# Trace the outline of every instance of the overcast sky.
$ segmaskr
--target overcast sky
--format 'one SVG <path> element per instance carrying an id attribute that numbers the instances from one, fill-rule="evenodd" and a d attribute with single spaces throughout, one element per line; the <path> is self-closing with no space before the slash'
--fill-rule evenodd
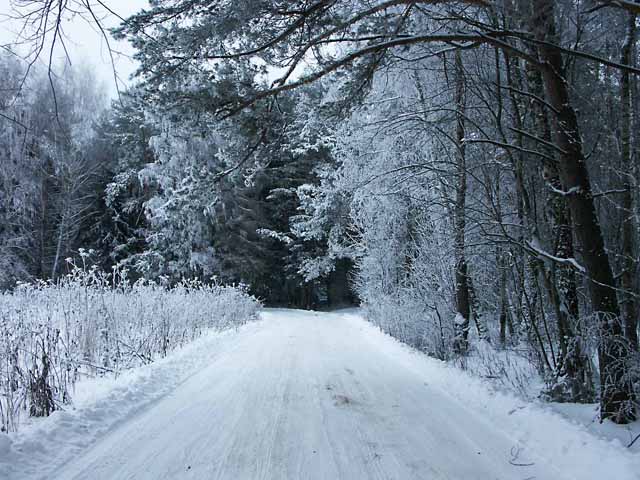
<path id="1" fill-rule="evenodd" d="M 65 40 L 71 61 L 75 65 L 86 63 L 93 65 L 100 80 L 105 86 L 110 96 L 114 97 L 117 91 L 107 45 L 99 30 L 92 24 L 80 17 L 68 15 L 63 26 L 66 36 Z M 11 14 L 15 15 L 10 6 L 11 0 L 0 0 L 0 45 L 5 45 L 14 41 L 21 26 L 21 22 L 8 18 Z M 133 51 L 127 42 L 116 42 L 110 39 L 112 49 L 123 53 L 125 55 L 115 55 L 115 61 L 117 74 L 123 82 L 129 82 L 128 78 L 135 69 L 135 64 L 130 57 Z M 125 18 L 148 5 L 148 0 L 104 0 L 105 4 L 121 17 Z M 106 29 L 118 25 L 119 20 L 99 6 L 95 6 L 95 10 L 101 18 L 101 22 Z M 56 49 L 55 56 L 59 59 L 64 58 L 64 53 L 61 47 Z M 48 61 L 48 56 L 42 60 Z"/>

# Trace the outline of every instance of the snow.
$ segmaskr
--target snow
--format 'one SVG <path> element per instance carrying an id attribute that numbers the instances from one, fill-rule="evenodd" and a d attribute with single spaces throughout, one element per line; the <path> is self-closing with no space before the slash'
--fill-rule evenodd
<path id="1" fill-rule="evenodd" d="M 88 379 L 77 383 L 74 395 L 74 408 L 56 412 L 46 419 L 33 419 L 31 424 L 25 425 L 16 433 L 8 435 L 0 434 L 0 479 L 21 479 L 50 478 L 50 472 L 56 467 L 80 454 L 119 425 L 123 424 L 175 390 L 182 382 L 211 363 L 215 358 L 234 346 L 232 338 L 248 335 L 257 327 L 249 323 L 236 330 L 231 329 L 221 332 L 211 331 L 188 345 L 173 352 L 167 357 L 150 364 L 126 371 L 121 376 Z"/>
<path id="2" fill-rule="evenodd" d="M 0 478 L 19 479 L 259 479 L 492 479 L 639 479 L 640 456 L 624 449 L 619 440 L 606 441 L 591 434 L 585 427 L 549 409 L 488 388 L 485 382 L 447 364 L 424 356 L 387 336 L 354 313 L 316 313 L 287 310 L 267 310 L 261 320 L 234 331 L 210 335 L 156 363 L 140 368 L 105 385 L 98 382 L 85 388 L 72 411 L 57 413 L 9 437 L 0 435 Z"/>
<path id="3" fill-rule="evenodd" d="M 545 251 L 541 246 L 539 239 L 535 237 L 530 241 L 526 241 L 526 245 L 539 257 L 543 260 L 549 260 L 561 264 L 566 264 L 571 266 L 581 273 L 586 274 L 586 268 L 579 263 L 575 258 L 563 258 L 555 256 Z"/>
<path id="4" fill-rule="evenodd" d="M 614 440 L 616 444 L 621 445 L 628 446 L 632 443 L 634 439 L 640 435 L 640 420 L 626 425 L 617 425 L 608 420 L 600 423 L 599 414 L 599 404 L 552 403 L 550 403 L 546 406 L 559 413 L 570 421 L 582 426 L 593 435 L 597 436 L 606 440 Z M 630 451 L 640 456 L 640 439 L 633 444 Z"/>
<path id="5" fill-rule="evenodd" d="M 454 320 L 454 324 L 458 326 L 466 325 L 464 324 L 467 323 L 467 322 L 463 315 L 458 312 L 455 317 Z"/>
<path id="6" fill-rule="evenodd" d="M 582 189 L 580 186 L 576 186 L 572 187 L 566 191 L 556 188 L 552 185 L 548 183 L 547 186 L 553 193 L 563 196 L 577 195 L 582 193 Z"/>

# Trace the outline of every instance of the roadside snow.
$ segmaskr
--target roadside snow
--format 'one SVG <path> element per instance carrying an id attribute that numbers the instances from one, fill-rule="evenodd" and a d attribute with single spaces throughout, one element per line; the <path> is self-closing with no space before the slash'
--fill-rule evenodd
<path id="1" fill-rule="evenodd" d="M 8 435 L 0 434 L 0 479 L 18 479 L 47 478 L 47 473 L 78 455 L 110 431 L 131 418 L 171 392 L 192 375 L 211 363 L 219 355 L 234 347 L 233 339 L 239 336 L 251 335 L 258 327 L 254 321 L 239 328 L 220 332 L 210 331 L 190 344 L 173 352 L 169 356 L 142 367 L 126 371 L 121 376 L 88 379 L 78 383 L 75 390 L 73 407 L 54 412 L 50 417 L 32 420 L 30 424 L 25 424 L 19 432 Z"/>
<path id="2" fill-rule="evenodd" d="M 349 315 L 349 321 L 359 325 L 365 339 L 395 361 L 423 377 L 428 384 L 441 390 L 461 404 L 459 408 L 472 411 L 494 428 L 514 439 L 514 456 L 526 455 L 532 462 L 538 462 L 554 468 L 571 478 L 582 479 L 640 480 L 640 453 L 636 447 L 633 451 L 626 449 L 620 439 L 629 436 L 629 429 L 638 427 L 617 426 L 608 421 L 598 429 L 592 421 L 584 417 L 592 406 L 548 404 L 528 402 L 506 392 L 489 389 L 486 382 L 446 363 L 424 356 L 388 336 L 381 334 L 377 328 L 369 324 L 364 324 L 355 316 Z M 512 463 L 524 463 L 516 458 Z"/>
<path id="3" fill-rule="evenodd" d="M 599 419 L 599 404 L 552 403 L 548 403 L 545 407 L 559 413 L 569 421 L 578 425 L 585 429 L 591 434 L 606 441 L 610 441 L 616 445 L 622 445 L 626 447 L 632 443 L 634 439 L 640 435 L 640 420 L 626 425 L 618 425 L 608 420 L 601 423 Z M 640 439 L 638 439 L 627 451 L 636 455 L 640 455 Z"/>
<path id="4" fill-rule="evenodd" d="M 392 339 L 354 313 L 315 313 L 286 310 L 264 311 L 261 321 L 244 326 L 237 332 L 209 335 L 165 359 L 107 383 L 86 384 L 75 410 L 57 413 L 11 437 L 0 436 L 0 478 L 61 480 L 162 479 L 285 479 L 508 480 L 639 480 L 640 456 L 625 449 L 618 440 L 605 441 L 550 409 L 486 387 L 487 383 L 449 365 L 427 357 Z"/>
<path id="5" fill-rule="evenodd" d="M 546 387 L 535 366 L 525 356 L 528 352 L 523 349 L 519 351 L 512 349 L 497 349 L 491 344 L 473 337 L 469 355 L 455 359 L 450 364 L 471 374 L 471 378 L 480 379 L 488 390 L 513 394 L 527 404 L 535 404 L 539 408 L 559 413 L 570 422 L 580 425 L 593 435 L 606 441 L 615 440 L 621 445 L 629 446 L 640 433 L 640 420 L 626 425 L 617 425 L 609 420 L 600 423 L 598 403 L 585 404 L 549 402 L 540 398 L 540 393 Z M 628 451 L 640 455 L 640 438 L 639 438 Z"/>

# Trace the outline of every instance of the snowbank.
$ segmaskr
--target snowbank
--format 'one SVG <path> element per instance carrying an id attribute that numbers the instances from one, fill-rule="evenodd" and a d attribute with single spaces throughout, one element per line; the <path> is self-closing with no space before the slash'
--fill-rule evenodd
<path id="1" fill-rule="evenodd" d="M 54 411 L 66 408 L 76 402 L 76 386 L 88 378 L 113 376 L 164 357 L 173 350 L 189 343 L 208 330 L 223 330 L 241 325 L 256 318 L 260 305 L 244 288 L 205 284 L 197 281 L 184 281 L 170 288 L 155 283 L 142 281 L 130 283 L 123 271 L 108 275 L 96 270 L 77 269 L 56 283 L 48 282 L 21 285 L 13 291 L 0 294 L 0 432 L 15 432 L 31 417 L 45 417 Z"/>
<path id="2" fill-rule="evenodd" d="M 638 448 L 630 450 L 617 438 L 607 439 L 605 435 L 613 435 L 611 430 L 617 430 L 616 436 L 629 436 L 626 427 L 619 427 L 609 423 L 596 433 L 576 419 L 572 421 L 547 404 L 525 401 L 507 392 L 492 390 L 486 382 L 446 363 L 426 356 L 383 333 L 376 327 L 354 314 L 344 314 L 345 320 L 357 323 L 367 341 L 390 358 L 422 377 L 429 386 L 438 388 L 447 394 L 453 402 L 459 403 L 461 410 L 474 411 L 492 427 L 512 436 L 515 444 L 519 446 L 518 456 L 549 464 L 560 472 L 571 472 L 571 478 L 584 479 L 640 480 L 640 452 Z M 583 415 L 588 406 L 576 409 Z"/>
<path id="3" fill-rule="evenodd" d="M 11 435 L 0 434 L 0 479 L 20 479 L 39 478 L 47 471 L 51 471 L 78 455 L 107 432 L 173 391 L 183 382 L 234 344 L 228 340 L 238 335 L 250 335 L 259 322 L 253 322 L 234 330 L 207 333 L 190 344 L 151 364 L 130 370 L 116 378 L 96 378 L 79 383 L 75 398 L 75 407 L 55 412 L 50 417 L 38 419 Z"/>

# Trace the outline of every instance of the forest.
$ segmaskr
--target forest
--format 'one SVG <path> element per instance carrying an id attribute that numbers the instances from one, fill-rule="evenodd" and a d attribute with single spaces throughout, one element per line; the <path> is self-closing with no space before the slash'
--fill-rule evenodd
<path id="1" fill-rule="evenodd" d="M 600 418 L 623 424 L 636 420 L 640 390 L 639 318 L 640 314 L 640 108 L 638 30 L 639 3 L 627 0 L 156 0 L 106 35 L 132 43 L 138 67 L 130 86 L 110 102 L 91 68 L 48 63 L 45 41 L 64 41 L 58 27 L 68 14 L 91 16 L 92 3 L 84 0 L 18 0 L 28 7 L 21 19 L 40 62 L 26 60 L 6 46 L 0 53 L 0 252 L 1 325 L 22 324 L 9 305 L 35 284 L 83 286 L 92 277 L 104 288 L 117 277 L 171 290 L 198 281 L 198 289 L 238 286 L 245 310 L 250 294 L 266 305 L 319 310 L 359 305 L 367 319 L 388 334 L 433 357 L 462 364 L 477 351 L 510 352 L 540 376 L 539 398 L 555 402 L 599 403 Z M 7 360 L 11 358 L 11 333 L 3 334 Z M 497 376 L 506 368 L 492 363 Z"/>

